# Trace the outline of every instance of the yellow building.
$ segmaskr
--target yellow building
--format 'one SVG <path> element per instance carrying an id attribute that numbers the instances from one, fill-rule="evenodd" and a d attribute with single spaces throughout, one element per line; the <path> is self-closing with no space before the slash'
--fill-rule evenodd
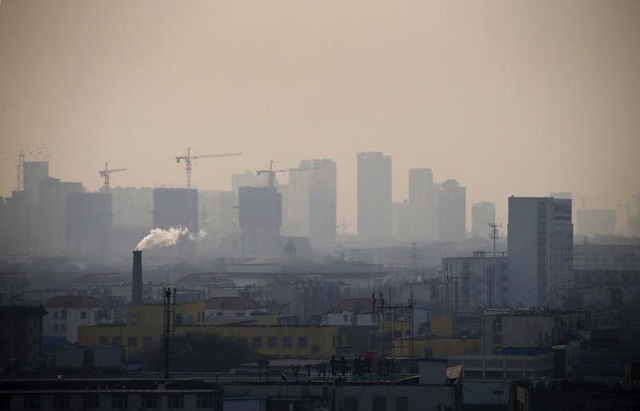
<path id="1" fill-rule="evenodd" d="M 443 338 L 452 338 L 453 332 L 453 321 L 451 315 L 446 314 L 444 315 L 432 315 L 430 319 L 431 325 L 431 334 Z"/>
<path id="2" fill-rule="evenodd" d="M 187 335 L 191 333 L 210 333 L 225 337 L 238 338 L 246 342 L 249 347 L 262 354 L 277 357 L 288 357 L 321 359 L 335 355 L 337 346 L 348 344 L 346 335 L 342 335 L 337 326 L 328 326 L 316 327 L 271 325 L 273 318 L 260 318 L 256 321 L 229 322 L 216 325 L 204 324 L 204 305 L 199 303 L 177 305 L 175 335 Z M 125 325 L 103 325 L 78 328 L 78 341 L 81 345 L 93 348 L 108 344 L 121 345 L 125 350 L 127 358 L 134 357 L 142 350 L 162 342 L 164 310 L 162 305 L 131 305 L 128 314 L 129 322 Z"/>
<path id="3" fill-rule="evenodd" d="M 445 359 L 451 355 L 473 355 L 480 354 L 481 350 L 481 339 L 477 338 L 473 339 L 445 339 L 422 336 L 416 337 L 412 340 L 409 338 L 398 339 L 394 340 L 392 351 L 392 355 L 397 357 L 410 356 L 425 357 L 439 359 Z"/>

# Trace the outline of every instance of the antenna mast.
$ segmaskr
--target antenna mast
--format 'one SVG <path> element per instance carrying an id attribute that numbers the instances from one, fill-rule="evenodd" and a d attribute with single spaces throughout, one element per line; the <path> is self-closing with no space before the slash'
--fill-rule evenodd
<path id="1" fill-rule="evenodd" d="M 501 236 L 500 231 L 502 224 L 498 224 L 494 223 L 489 223 L 489 228 L 490 226 L 491 230 L 489 234 L 489 238 L 493 240 L 493 256 L 495 259 L 497 252 L 497 240 L 502 238 L 502 234 Z"/>

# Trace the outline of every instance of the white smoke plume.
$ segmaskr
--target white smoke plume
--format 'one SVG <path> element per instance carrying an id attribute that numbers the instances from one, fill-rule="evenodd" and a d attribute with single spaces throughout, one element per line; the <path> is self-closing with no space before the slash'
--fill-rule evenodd
<path id="1" fill-rule="evenodd" d="M 205 238 L 207 234 L 202 228 L 197 234 L 190 233 L 188 236 L 190 241 L 197 241 L 201 240 Z"/>
<path id="2" fill-rule="evenodd" d="M 155 228 L 150 231 L 150 233 L 139 242 L 135 249 L 137 251 L 141 251 L 147 249 L 161 247 L 168 247 L 176 244 L 180 236 L 189 234 L 189 230 L 186 228 L 178 227 L 180 228 L 172 227 L 166 230 Z"/>

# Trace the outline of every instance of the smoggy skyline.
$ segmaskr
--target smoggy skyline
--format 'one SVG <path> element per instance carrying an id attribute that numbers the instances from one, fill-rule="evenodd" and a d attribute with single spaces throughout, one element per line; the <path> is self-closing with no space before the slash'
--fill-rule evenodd
<path id="1" fill-rule="evenodd" d="M 186 186 L 185 167 L 174 160 L 190 146 L 195 155 L 242 151 L 241 157 L 202 159 L 194 165 L 192 180 L 196 189 L 231 189 L 231 174 L 268 168 L 271 159 L 278 168 L 295 167 L 300 159 L 329 158 L 338 165 L 338 221 L 356 222 L 356 152 L 382 151 L 393 158 L 393 201 L 402 201 L 408 197 L 408 169 L 429 167 L 438 183 L 453 177 L 467 188 L 467 208 L 478 201 L 496 202 L 497 220 L 506 223 L 507 196 L 545 196 L 552 192 L 572 191 L 577 209 L 584 195 L 587 207 L 617 209 L 640 191 L 640 46 L 640 1 L 489 2 L 314 2 L 298 1 L 258 2 L 134 1 L 113 2 L 4 0 L 0 5 L 0 195 L 8 197 L 16 185 L 16 166 L 19 149 L 25 149 L 27 160 L 49 159 L 51 175 L 66 181 L 80 181 L 92 192 L 103 184 L 98 172 L 107 160 L 111 166 L 129 169 L 112 177 L 112 186 Z M 30 157 L 29 150 L 42 153 Z"/>

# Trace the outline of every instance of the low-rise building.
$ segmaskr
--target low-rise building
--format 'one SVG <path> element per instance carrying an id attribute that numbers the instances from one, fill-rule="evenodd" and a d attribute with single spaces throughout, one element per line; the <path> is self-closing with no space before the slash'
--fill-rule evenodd
<path id="1" fill-rule="evenodd" d="M 18 370 L 23 367 L 30 368 L 35 367 L 42 353 L 43 318 L 47 313 L 41 305 L 14 305 L 10 306 L 0 306 L 0 367 L 11 370 Z"/>
<path id="2" fill-rule="evenodd" d="M 249 299 L 239 296 L 233 297 L 214 297 L 210 298 L 205 301 L 205 321 L 213 321 L 223 319 L 237 319 L 249 317 L 258 312 L 258 305 Z"/>
<path id="3" fill-rule="evenodd" d="M 306 326 L 272 326 L 254 325 L 244 322 L 236 325 L 179 325 L 175 327 L 175 335 L 187 335 L 197 333 L 213 334 L 243 341 L 252 349 L 261 354 L 269 356 L 285 358 L 289 357 L 302 358 L 327 358 L 337 354 L 337 347 L 347 344 L 347 336 L 340 333 L 339 327 L 321 326 L 312 327 Z M 142 350 L 162 341 L 162 324 L 158 327 L 151 327 L 141 324 L 140 326 L 132 325 L 81 327 L 79 331 L 79 344 L 93 348 L 108 344 L 112 344 L 125 347 L 127 358 L 135 358 Z"/>
<path id="4" fill-rule="evenodd" d="M 20 411 L 37 409 L 48 410 L 58 409 L 63 410 L 130 410 L 153 409 L 210 410 L 222 411 L 223 391 L 220 386 L 214 383 L 194 380 L 180 380 L 164 381 L 140 379 L 92 379 L 43 379 L 34 381 L 18 380 L 3 381 L 0 396 L 0 409 Z"/>
<path id="5" fill-rule="evenodd" d="M 618 383 L 609 384 L 605 382 L 581 382 L 565 380 L 521 380 L 512 382 L 510 389 L 512 393 L 510 396 L 509 409 L 526 411 L 537 410 L 571 411 L 576 410 L 637 410 L 640 403 L 640 389 L 629 387 L 623 387 Z"/>
<path id="6" fill-rule="evenodd" d="M 81 326 L 91 326 L 99 323 L 99 315 L 101 308 L 97 299 L 89 296 L 75 295 L 65 295 L 51 298 L 43 305 L 48 313 L 43 322 L 43 332 L 44 336 L 63 337 L 68 341 L 73 343 L 77 342 L 78 328 Z"/>

